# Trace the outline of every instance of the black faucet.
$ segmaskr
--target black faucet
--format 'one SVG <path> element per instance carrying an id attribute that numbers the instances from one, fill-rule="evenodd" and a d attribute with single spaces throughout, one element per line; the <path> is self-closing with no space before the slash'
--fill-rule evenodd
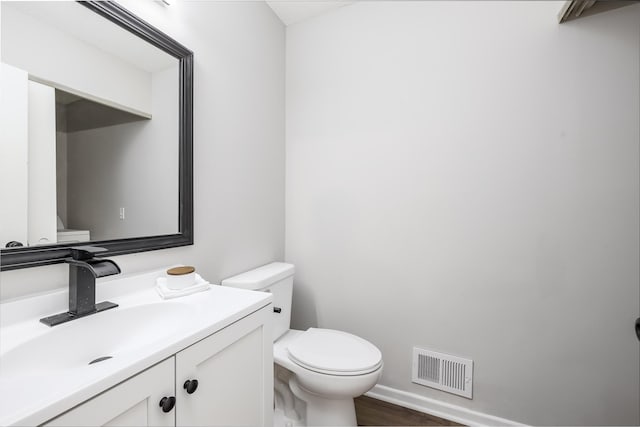
<path id="1" fill-rule="evenodd" d="M 54 326 L 72 320 L 109 309 L 117 307 L 119 305 L 107 301 L 96 304 L 95 299 L 95 279 L 120 273 L 120 269 L 116 263 L 107 259 L 94 258 L 95 254 L 106 251 L 104 248 L 90 246 L 70 247 L 70 257 L 64 260 L 69 264 L 69 311 L 40 319 L 41 322 L 49 326 Z"/>

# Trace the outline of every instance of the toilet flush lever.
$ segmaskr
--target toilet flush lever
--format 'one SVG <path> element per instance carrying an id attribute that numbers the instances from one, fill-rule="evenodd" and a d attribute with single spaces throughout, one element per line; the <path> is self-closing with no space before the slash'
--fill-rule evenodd
<path id="1" fill-rule="evenodd" d="M 281 313 L 282 309 L 279 307 L 274 307 L 273 310 L 276 313 Z"/>

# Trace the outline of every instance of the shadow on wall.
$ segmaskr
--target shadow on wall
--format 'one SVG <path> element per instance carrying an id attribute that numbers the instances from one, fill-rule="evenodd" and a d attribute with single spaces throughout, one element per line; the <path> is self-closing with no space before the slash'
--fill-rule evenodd
<path id="1" fill-rule="evenodd" d="M 306 330 L 311 327 L 317 327 L 318 323 L 315 298 L 310 288 L 303 283 L 295 281 L 293 287 L 291 328 L 299 330 Z"/>

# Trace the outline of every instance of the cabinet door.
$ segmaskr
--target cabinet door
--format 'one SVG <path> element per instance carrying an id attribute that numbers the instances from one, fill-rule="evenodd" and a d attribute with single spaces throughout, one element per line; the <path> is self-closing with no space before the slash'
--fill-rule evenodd
<path id="1" fill-rule="evenodd" d="M 273 408 L 273 347 L 271 331 L 271 304 L 176 354 L 176 390 L 177 394 L 176 421 L 178 426 L 272 426 Z M 184 388 L 185 381 L 194 379 L 198 381 L 197 389 L 190 394 Z"/>
<path id="2" fill-rule="evenodd" d="M 160 400 L 164 397 L 175 396 L 174 358 L 171 357 L 95 397 L 45 424 L 47 426 L 175 426 L 175 408 L 165 413 L 159 405 Z"/>
<path id="3" fill-rule="evenodd" d="M 27 72 L 7 64 L 0 62 L 0 128 L 0 192 L 3 196 L 3 202 L 0 211 L 0 247 L 4 248 L 9 241 L 17 241 L 27 245 L 28 235 L 28 88 L 29 81 Z"/>
<path id="4" fill-rule="evenodd" d="M 57 243 L 56 182 L 56 119 L 55 88 L 29 80 L 28 91 L 28 239 L 29 246 L 47 244 L 53 244 Z"/>

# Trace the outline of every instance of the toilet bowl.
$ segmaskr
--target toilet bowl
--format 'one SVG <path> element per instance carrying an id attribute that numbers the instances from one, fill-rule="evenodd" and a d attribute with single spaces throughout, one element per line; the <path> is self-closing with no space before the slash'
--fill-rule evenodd
<path id="1" fill-rule="evenodd" d="M 312 328 L 306 331 L 289 330 L 274 343 L 274 363 L 292 373 L 288 384 L 294 396 L 306 403 L 306 412 L 303 416 L 299 415 L 299 419 L 307 420 L 305 424 L 310 426 L 333 425 L 353 426 L 357 425 L 353 399 L 369 390 L 378 382 L 382 369 L 382 362 L 380 352 L 376 347 L 356 336 L 339 331 Z M 343 344 L 353 340 L 353 344 L 364 347 L 369 346 L 360 356 L 371 358 L 360 366 L 351 363 L 354 371 L 345 370 L 344 363 L 340 363 L 341 356 L 350 348 L 330 346 L 322 348 L 322 343 L 330 344 L 332 337 Z M 322 353 L 316 353 L 311 361 L 316 363 L 310 366 L 308 360 L 303 357 L 305 351 L 311 352 L 317 349 L 322 349 Z M 328 354 L 329 358 L 323 361 L 322 368 L 317 368 L 317 362 Z M 328 334 L 315 345 L 316 334 Z M 295 350 L 301 353 L 294 357 Z M 337 353 L 334 357 L 330 356 L 333 352 Z"/>
<path id="2" fill-rule="evenodd" d="M 289 329 L 294 266 L 286 263 L 272 263 L 222 281 L 221 285 L 271 292 L 274 298 L 274 364 L 275 426 L 357 426 L 353 399 L 369 390 L 377 383 L 382 371 L 383 364 L 381 352 L 371 343 L 357 336 L 346 332 L 328 329 L 312 328 L 305 331 Z"/>

